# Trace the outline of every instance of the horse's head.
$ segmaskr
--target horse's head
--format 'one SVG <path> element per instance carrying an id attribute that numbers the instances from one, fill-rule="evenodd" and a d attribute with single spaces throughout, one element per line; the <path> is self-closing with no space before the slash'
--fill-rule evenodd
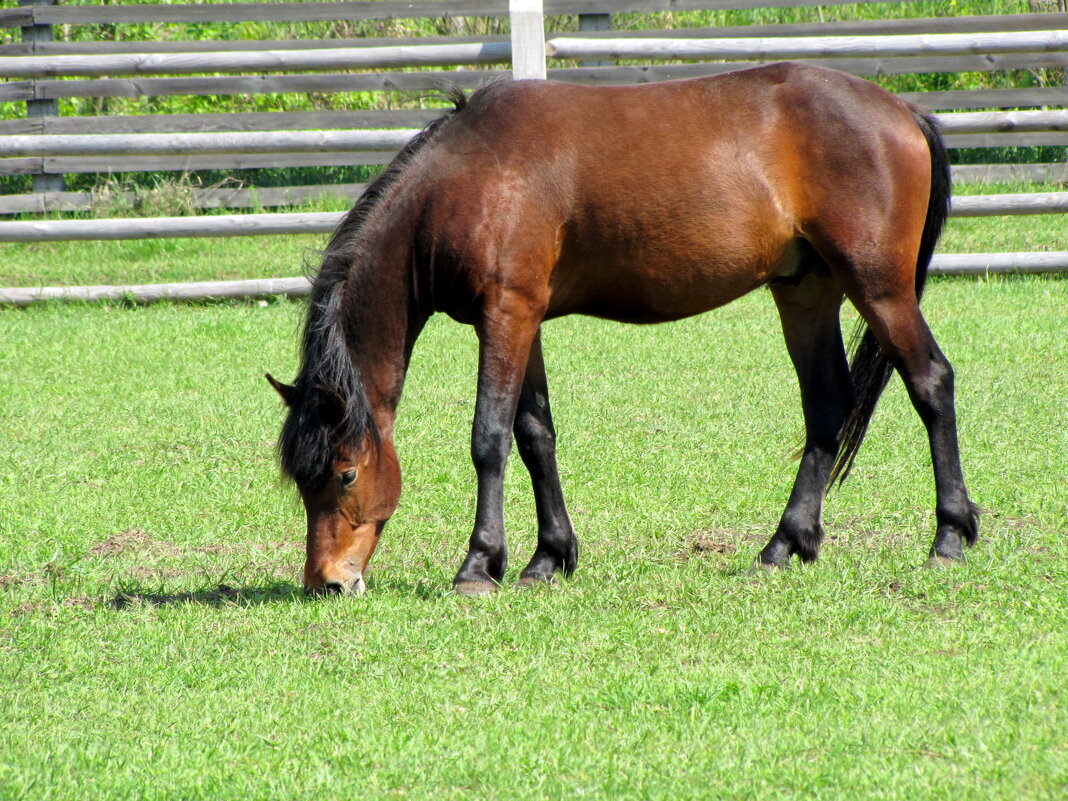
<path id="1" fill-rule="evenodd" d="M 369 414 L 355 415 L 349 403 L 333 390 L 320 386 L 285 385 L 267 374 L 267 378 L 289 408 L 279 445 L 283 471 L 295 481 L 307 512 L 306 560 L 302 579 L 306 593 L 362 594 L 366 587 L 363 576 L 386 523 L 398 504 L 401 482 L 399 465 L 392 442 L 380 436 Z"/>

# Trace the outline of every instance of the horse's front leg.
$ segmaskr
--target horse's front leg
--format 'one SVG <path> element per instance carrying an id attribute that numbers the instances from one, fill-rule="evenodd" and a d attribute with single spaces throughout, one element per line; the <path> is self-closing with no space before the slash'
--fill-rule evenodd
<path id="1" fill-rule="evenodd" d="M 537 333 L 543 308 L 534 307 L 524 296 L 504 293 L 500 300 L 476 327 L 480 342 L 478 385 L 472 436 L 472 458 L 477 476 L 477 494 L 476 517 L 467 555 L 453 581 L 453 588 L 460 594 L 483 594 L 493 592 L 503 578 L 507 563 L 507 552 L 503 516 L 503 478 L 512 440 L 512 431 L 521 388 L 532 344 Z"/>

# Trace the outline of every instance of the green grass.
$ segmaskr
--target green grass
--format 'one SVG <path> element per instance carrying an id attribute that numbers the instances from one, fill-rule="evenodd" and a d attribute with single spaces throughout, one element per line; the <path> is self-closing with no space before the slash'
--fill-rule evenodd
<path id="1" fill-rule="evenodd" d="M 45 799 L 474 798 L 969 798 L 1055 799 L 1068 793 L 1068 649 L 1063 633 L 1068 625 L 1068 439 L 1061 400 L 1068 394 L 1068 286 L 1062 279 L 932 280 L 923 307 L 956 372 L 963 457 L 973 496 L 985 509 L 982 540 L 965 567 L 939 573 L 920 569 L 933 533 L 933 491 L 924 433 L 897 380 L 889 387 L 849 482 L 827 502 L 828 543 L 818 564 L 769 577 L 745 572 L 781 512 L 795 466 L 788 458 L 801 427 L 797 393 L 769 296 L 761 291 L 712 314 L 668 326 L 630 327 L 579 318 L 551 322 L 544 334 L 565 489 L 582 545 L 579 573 L 556 587 L 467 601 L 447 593 L 471 528 L 474 480 L 467 453 L 476 355 L 471 330 L 435 317 L 417 347 L 396 432 L 406 491 L 373 564 L 364 599 L 306 600 L 299 591 L 304 514 L 291 489 L 280 484 L 272 450 L 283 411 L 261 374 L 294 375 L 301 306 L 297 303 L 41 307 L 0 313 L 0 729 L 0 797 Z M 529 480 L 516 458 L 507 478 L 507 517 L 516 572 L 534 545 Z"/>

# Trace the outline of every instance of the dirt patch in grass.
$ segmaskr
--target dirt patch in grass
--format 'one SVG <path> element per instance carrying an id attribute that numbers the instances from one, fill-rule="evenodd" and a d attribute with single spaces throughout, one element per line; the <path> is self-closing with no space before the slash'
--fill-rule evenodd
<path id="1" fill-rule="evenodd" d="M 174 556 L 181 554 L 181 549 L 166 541 L 154 539 L 143 530 L 135 528 L 123 531 L 113 535 L 89 549 L 86 555 L 99 558 L 112 558 L 132 553 Z"/>
<path id="2" fill-rule="evenodd" d="M 684 550 L 678 552 L 676 556 L 679 561 L 686 561 L 692 558 L 699 558 L 718 555 L 723 556 L 732 556 L 737 552 L 740 544 L 747 544 L 760 541 L 758 535 L 754 532 L 717 528 L 699 530 L 693 534 Z"/>
<path id="3" fill-rule="evenodd" d="M 25 574 L 11 573 L 9 574 L 0 574 L 0 590 L 14 589 L 20 587 L 35 586 L 43 584 L 45 580 L 44 576 L 36 573 Z"/>
<path id="4" fill-rule="evenodd" d="M 72 608 L 83 610 L 90 610 L 99 606 L 98 601 L 85 597 L 71 597 L 58 602 L 51 603 L 29 602 L 18 605 L 12 611 L 12 616 L 16 617 L 37 615 L 52 616 L 56 614 L 59 609 Z"/>

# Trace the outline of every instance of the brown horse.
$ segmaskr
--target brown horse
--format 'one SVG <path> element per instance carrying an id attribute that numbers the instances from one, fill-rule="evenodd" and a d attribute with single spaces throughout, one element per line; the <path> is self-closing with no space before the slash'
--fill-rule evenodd
<path id="1" fill-rule="evenodd" d="M 821 511 L 827 487 L 850 469 L 880 394 L 895 367 L 928 431 L 937 489 L 937 528 L 930 557 L 933 565 L 959 559 L 977 537 L 978 513 L 967 497 L 958 451 L 951 369 L 920 314 L 919 301 L 933 249 L 947 215 L 950 189 L 947 153 L 930 116 L 870 83 L 829 69 L 784 63 L 700 79 L 641 86 L 597 88 L 541 81 L 493 84 L 467 99 L 454 92 L 455 109 L 428 126 L 371 185 L 333 235 L 313 283 L 299 374 L 291 387 L 268 377 L 289 407 L 279 443 L 282 468 L 298 486 L 307 511 L 306 591 L 363 592 L 365 569 L 400 498 L 400 471 L 393 443 L 394 418 L 412 348 L 429 315 L 437 311 L 474 326 L 481 344 L 471 452 L 477 475 L 477 511 L 468 552 L 453 582 L 459 593 L 492 592 L 507 568 L 502 479 L 513 436 L 533 482 L 538 524 L 537 547 L 519 583 L 546 581 L 576 569 L 577 542 L 561 489 L 540 339 L 541 321 L 572 313 L 635 323 L 656 323 L 702 313 L 767 284 L 773 294 L 800 386 L 807 437 L 793 491 L 775 533 L 757 558 L 760 566 L 784 566 L 792 555 L 815 560 L 822 540 Z M 858 309 L 866 328 L 849 363 L 838 320 L 843 297 Z"/>

